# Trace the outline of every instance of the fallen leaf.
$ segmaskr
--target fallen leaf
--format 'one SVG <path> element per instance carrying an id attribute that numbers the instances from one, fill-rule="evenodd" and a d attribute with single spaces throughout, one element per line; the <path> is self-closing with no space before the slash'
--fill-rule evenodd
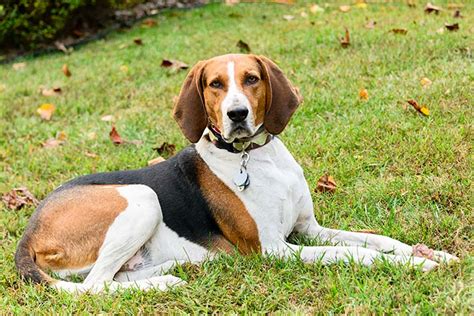
<path id="1" fill-rule="evenodd" d="M 314 5 L 311 5 L 310 9 L 309 9 L 311 13 L 316 14 L 314 13 L 323 12 L 325 11 L 324 8 L 323 8 L 316 4 L 312 4 Z"/>
<path id="2" fill-rule="evenodd" d="M 422 105 L 419 105 L 418 102 L 412 99 L 411 100 L 407 100 L 407 102 L 411 105 L 420 113 L 426 116 L 429 116 L 430 114 L 429 110 L 426 106 Z"/>
<path id="3" fill-rule="evenodd" d="M 129 70 L 128 66 L 124 65 L 122 65 L 121 67 L 120 65 L 120 70 L 125 73 L 127 73 Z"/>
<path id="4" fill-rule="evenodd" d="M 101 121 L 110 122 L 115 120 L 113 119 L 115 119 L 113 115 L 106 115 L 102 117 L 101 116 Z"/>
<path id="5" fill-rule="evenodd" d="M 154 147 L 153 150 L 155 150 L 161 155 L 165 155 L 170 156 L 174 155 L 176 150 L 176 146 L 173 144 L 169 144 L 168 142 L 164 142 L 161 146 L 157 147 Z"/>
<path id="6" fill-rule="evenodd" d="M 377 22 L 373 20 L 370 20 L 370 22 L 369 20 L 365 26 L 365 28 L 370 29 L 374 29 L 376 24 L 377 24 Z"/>
<path id="7" fill-rule="evenodd" d="M 154 165 L 164 161 L 165 161 L 167 160 L 162 157 L 160 156 L 158 157 L 148 161 L 148 166 Z"/>
<path id="8" fill-rule="evenodd" d="M 66 77 L 71 77 L 72 73 L 70 71 L 67 64 L 64 64 L 62 67 L 62 71 Z"/>
<path id="9" fill-rule="evenodd" d="M 315 191 L 324 192 L 328 192 L 333 193 L 336 189 L 336 185 L 335 181 L 333 177 L 326 174 L 320 178 L 317 183 L 317 186 Z"/>
<path id="10" fill-rule="evenodd" d="M 68 54 L 72 53 L 73 49 L 72 47 L 68 48 L 65 45 L 65 44 L 59 41 L 55 41 L 54 44 L 58 50 L 59 50 L 67 54 Z"/>
<path id="11" fill-rule="evenodd" d="M 251 52 L 250 46 L 245 42 L 241 40 L 239 40 L 236 45 L 241 51 L 247 53 Z"/>
<path id="12" fill-rule="evenodd" d="M 142 23 L 143 26 L 150 28 L 156 25 L 157 24 L 156 20 L 155 20 L 151 18 L 149 18 L 145 19 Z"/>
<path id="13" fill-rule="evenodd" d="M 378 231 L 370 229 L 363 229 L 355 231 L 359 233 L 374 234 L 379 234 Z"/>
<path id="14" fill-rule="evenodd" d="M 431 85 L 432 83 L 432 81 L 428 78 L 425 77 L 421 79 L 420 82 L 423 87 L 427 87 Z"/>
<path id="15" fill-rule="evenodd" d="M 41 90 L 41 94 L 44 96 L 57 96 L 61 94 L 62 90 L 60 87 L 55 87 L 51 89 L 46 88 L 42 88 Z"/>
<path id="16" fill-rule="evenodd" d="M 366 89 L 361 89 L 359 92 L 359 96 L 361 100 L 368 100 L 369 98 L 368 90 Z"/>
<path id="17" fill-rule="evenodd" d="M 135 44 L 141 46 L 139 45 L 143 45 L 143 42 L 141 38 L 135 38 L 133 41 Z"/>
<path id="18" fill-rule="evenodd" d="M 36 206 L 39 202 L 29 190 L 25 187 L 21 187 L 19 188 L 15 188 L 9 192 L 2 195 L 2 200 L 9 209 L 14 210 L 18 210 L 27 205 L 31 205 Z"/>
<path id="19" fill-rule="evenodd" d="M 63 144 L 64 142 L 64 141 L 54 138 L 49 138 L 49 139 L 42 143 L 43 148 L 54 148 L 59 146 Z"/>
<path id="20" fill-rule="evenodd" d="M 19 63 L 14 63 L 12 66 L 13 69 L 17 71 L 20 70 L 24 69 L 26 66 L 27 65 L 26 62 L 23 62 Z"/>
<path id="21" fill-rule="evenodd" d="M 345 35 L 344 37 L 340 39 L 340 43 L 343 48 L 347 48 L 350 44 L 350 36 L 349 31 L 346 27 L 345 31 Z"/>
<path id="22" fill-rule="evenodd" d="M 434 256 L 434 250 L 430 248 L 423 244 L 417 244 L 412 247 L 413 256 L 422 257 L 432 260 Z"/>
<path id="23" fill-rule="evenodd" d="M 175 71 L 184 70 L 189 68 L 189 67 L 186 63 L 176 60 L 171 60 L 163 59 L 161 65 L 161 67 L 165 68 L 169 68 Z"/>
<path id="24" fill-rule="evenodd" d="M 40 106 L 37 110 L 37 112 L 43 120 L 50 120 L 55 110 L 55 106 L 54 105 L 49 103 L 47 103 L 40 105 Z"/>
<path id="25" fill-rule="evenodd" d="M 339 9 L 340 11 L 345 13 L 350 11 L 351 7 L 350 5 L 343 5 L 339 6 Z"/>
<path id="26" fill-rule="evenodd" d="M 441 8 L 430 3 L 426 3 L 428 4 L 426 5 L 424 11 L 429 14 L 433 12 L 438 15 L 441 10 Z"/>
<path id="27" fill-rule="evenodd" d="M 390 31 L 391 32 L 395 34 L 397 34 L 406 35 L 408 31 L 407 29 L 399 28 L 395 28 Z"/>
<path id="28" fill-rule="evenodd" d="M 308 14 L 304 11 L 300 13 L 300 16 L 304 18 L 307 18 L 308 16 Z"/>
<path id="29" fill-rule="evenodd" d="M 292 15 L 283 15 L 283 19 L 287 20 L 285 21 L 290 21 L 294 19 L 295 17 Z"/>
<path id="30" fill-rule="evenodd" d="M 453 15 L 454 18 L 463 18 L 463 17 L 460 10 L 456 10 Z"/>
<path id="31" fill-rule="evenodd" d="M 98 157 L 97 154 L 90 152 L 87 151 L 83 154 L 85 154 L 85 156 L 92 158 L 96 158 Z"/>
<path id="32" fill-rule="evenodd" d="M 445 28 L 442 27 L 440 28 L 435 32 L 439 34 L 443 34 L 445 32 Z"/>
<path id="33" fill-rule="evenodd" d="M 119 134 L 116 129 L 115 126 L 112 126 L 112 128 L 110 132 L 109 133 L 110 138 L 115 145 L 119 145 L 123 143 L 124 142 Z"/>
<path id="34" fill-rule="evenodd" d="M 456 23 L 451 24 L 445 23 L 446 30 L 447 28 L 450 31 L 458 31 L 459 29 L 459 25 L 460 24 Z"/>

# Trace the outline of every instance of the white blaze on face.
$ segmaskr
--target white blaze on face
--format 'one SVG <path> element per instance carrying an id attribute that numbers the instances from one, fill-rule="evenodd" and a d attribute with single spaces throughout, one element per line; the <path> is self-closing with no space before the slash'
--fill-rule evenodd
<path id="1" fill-rule="evenodd" d="M 253 135 L 255 128 L 254 119 L 252 109 L 249 100 L 241 90 L 237 87 L 235 77 L 235 66 L 234 62 L 228 62 L 227 67 L 229 81 L 228 82 L 228 90 L 226 96 L 222 102 L 221 107 L 223 118 L 223 135 L 226 140 L 230 142 L 239 137 L 247 137 Z M 231 120 L 227 114 L 228 112 L 240 108 L 245 108 L 249 111 L 247 118 L 242 123 L 237 123 L 249 130 L 248 133 L 240 131 L 234 133 L 235 123 Z"/>

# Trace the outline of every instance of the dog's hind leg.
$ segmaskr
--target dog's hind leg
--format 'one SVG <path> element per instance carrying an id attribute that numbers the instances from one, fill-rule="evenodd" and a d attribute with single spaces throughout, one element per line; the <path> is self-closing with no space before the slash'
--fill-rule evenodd
<path id="1" fill-rule="evenodd" d="M 183 264 L 188 261 L 184 260 L 170 260 L 161 264 L 133 271 L 122 271 L 117 273 L 114 278 L 115 281 L 123 282 L 132 281 L 136 281 L 151 278 L 157 276 L 161 276 L 177 265 Z"/>

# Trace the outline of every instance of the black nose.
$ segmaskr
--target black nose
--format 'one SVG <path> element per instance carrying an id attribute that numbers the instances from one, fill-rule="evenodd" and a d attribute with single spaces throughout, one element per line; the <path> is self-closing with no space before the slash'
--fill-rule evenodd
<path id="1" fill-rule="evenodd" d="M 228 117 L 233 121 L 236 122 L 240 122 L 244 121 L 246 117 L 247 117 L 249 112 L 248 109 L 244 108 L 238 108 L 227 112 Z"/>

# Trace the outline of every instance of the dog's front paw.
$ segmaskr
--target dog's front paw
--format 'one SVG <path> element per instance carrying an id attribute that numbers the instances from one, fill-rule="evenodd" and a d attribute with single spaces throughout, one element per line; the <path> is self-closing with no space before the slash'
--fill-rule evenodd
<path id="1" fill-rule="evenodd" d="M 460 261 L 461 260 L 457 257 L 446 252 L 442 251 L 434 251 L 433 256 L 433 260 L 434 260 L 441 263 L 445 263 L 447 264 Z"/>

